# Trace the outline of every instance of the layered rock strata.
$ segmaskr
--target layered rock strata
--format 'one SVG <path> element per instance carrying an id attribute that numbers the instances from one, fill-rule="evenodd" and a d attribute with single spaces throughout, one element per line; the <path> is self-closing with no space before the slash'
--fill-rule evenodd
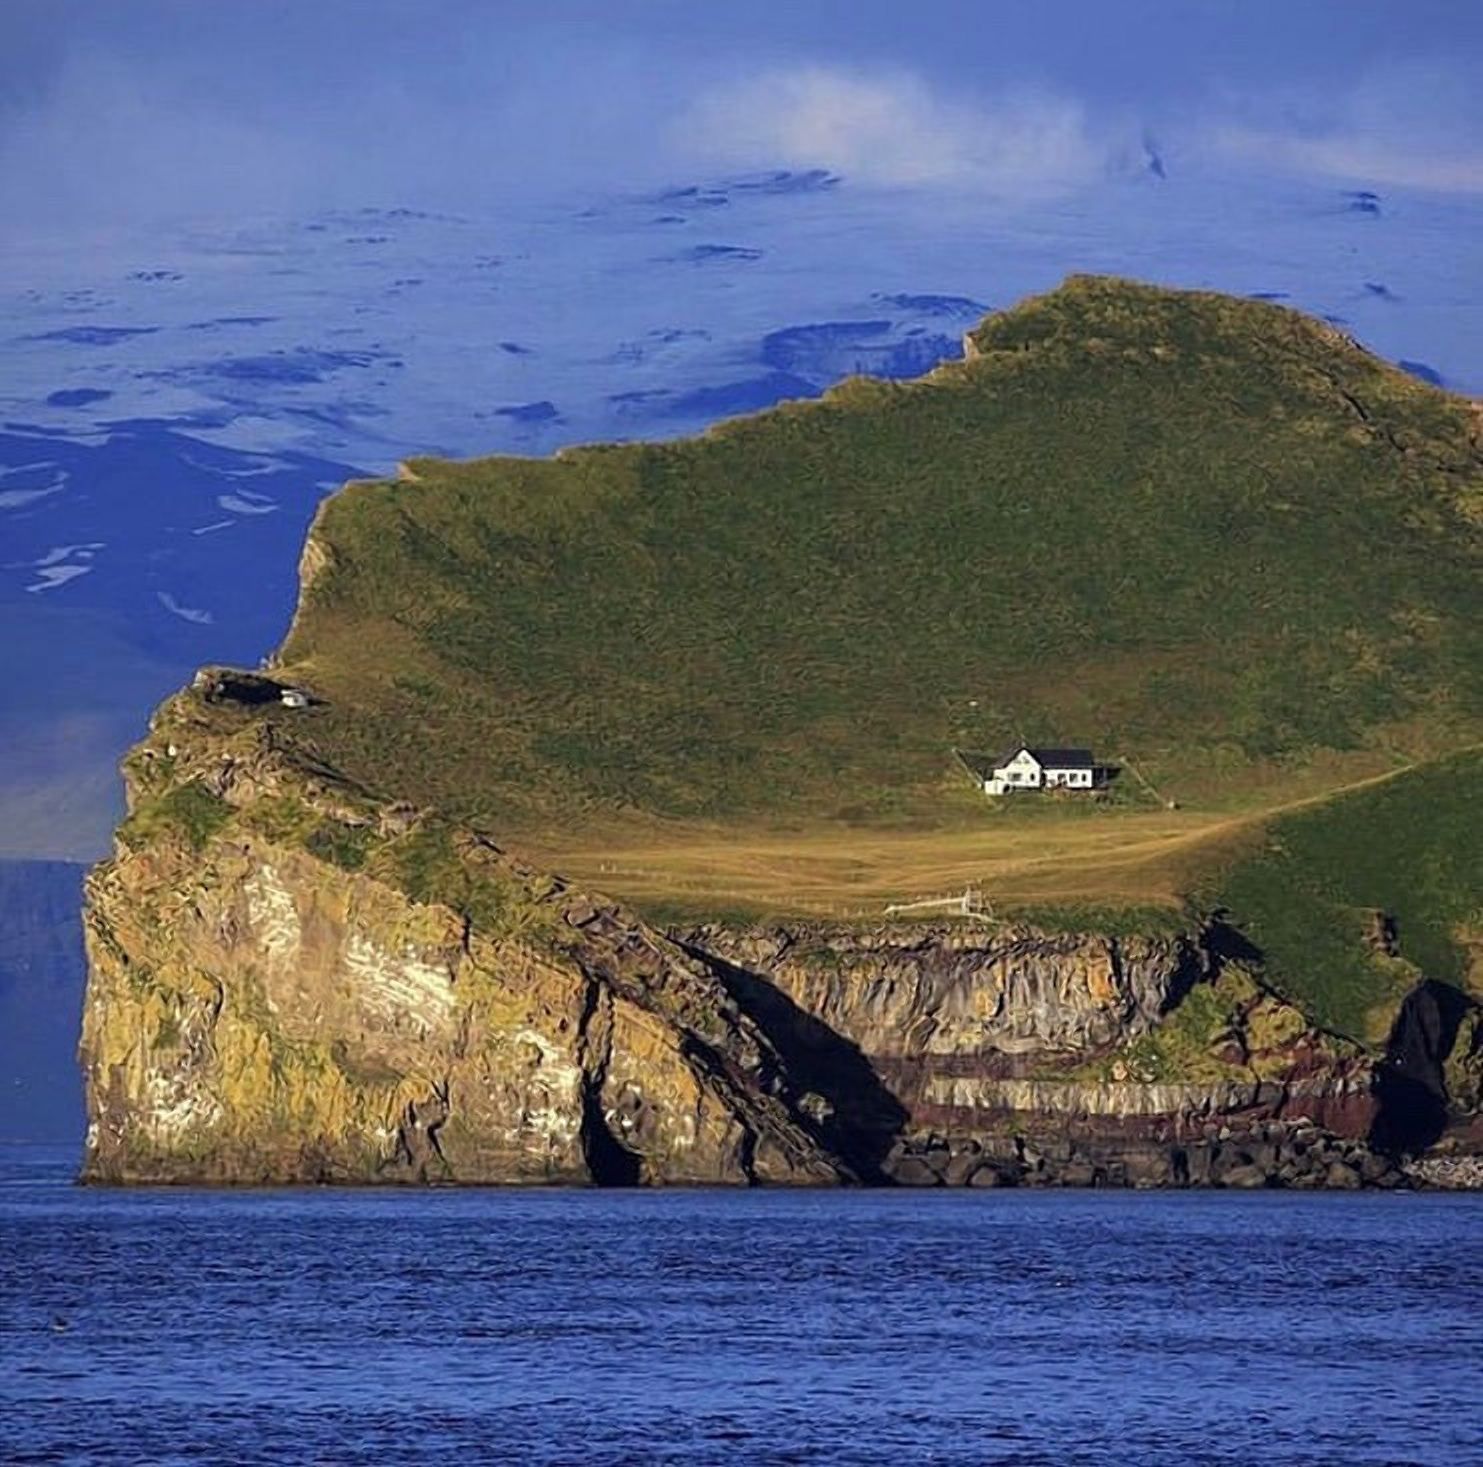
<path id="1" fill-rule="evenodd" d="M 690 951 L 707 959 L 813 1089 L 831 1099 L 832 1141 L 860 1173 L 911 1185 L 1403 1185 L 1401 1169 L 1369 1144 L 1379 1116 L 1374 1063 L 1356 1046 L 1317 1030 L 1243 966 L 1225 960 L 1219 931 L 1173 936 L 1056 935 L 999 927 L 943 926 L 876 929 L 697 930 L 686 937 Z"/>
<path id="2" fill-rule="evenodd" d="M 669 935 L 514 858 L 485 834 L 377 797 L 342 778 L 294 728 L 262 715 L 284 691 L 260 674 L 211 672 L 163 707 L 126 767 L 130 806 L 112 858 L 89 877 L 86 929 L 90 974 L 81 1043 L 90 1118 L 84 1176 L 98 1182 L 445 1182 L 449 1183 L 1361 1186 L 1463 1179 L 1482 1144 L 1483 1028 L 1478 1008 L 1446 985 L 1418 985 L 1383 1056 L 1320 1030 L 1267 986 L 1239 940 L 1218 923 L 1160 935 L 1058 933 L 976 922 L 851 927 L 703 928 Z M 1398 1166 L 1431 1151 L 1447 1165 Z"/>

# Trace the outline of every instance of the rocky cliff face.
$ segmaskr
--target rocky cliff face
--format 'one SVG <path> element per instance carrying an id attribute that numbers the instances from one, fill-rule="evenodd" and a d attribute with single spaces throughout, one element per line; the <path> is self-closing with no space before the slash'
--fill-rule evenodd
<path id="1" fill-rule="evenodd" d="M 829 1138 L 859 1173 L 912 1184 L 977 1183 L 1340 1185 L 1402 1180 L 1397 1169 L 1367 1144 L 1378 1117 L 1373 1064 L 1356 1046 L 1320 1033 L 1241 965 L 1225 959 L 1219 931 L 1177 936 L 1056 935 L 1005 928 L 903 925 L 864 933 L 850 929 L 734 930 L 711 926 L 689 934 L 686 947 L 709 962 L 814 1091 L 831 1101 Z"/>
<path id="2" fill-rule="evenodd" d="M 737 1183 L 1400 1185 L 1395 1157 L 1468 1132 L 1483 1069 L 1483 1023 L 1454 990 L 1417 990 L 1382 1061 L 1314 1027 L 1272 991 L 1223 928 L 1162 935 L 1057 934 L 983 923 L 750 929 L 713 925 L 669 936 L 516 860 L 485 835 L 374 797 L 327 767 L 298 728 L 262 716 L 281 690 L 259 675 L 213 672 L 165 706 L 127 766 L 131 805 L 113 857 L 90 876 L 86 928 L 90 970 L 82 1043 L 90 1119 L 84 1175 L 93 1181 L 359 1181 L 640 1184 Z M 1428 1133 L 1396 1123 L 1426 1111 Z"/>
<path id="3" fill-rule="evenodd" d="M 86 932 L 91 968 L 81 1045 L 91 1114 L 84 1175 L 105 1181 L 836 1182 L 850 1174 L 819 1141 L 771 1044 L 705 968 L 640 923 L 514 861 L 486 839 L 403 809 L 380 807 L 241 717 L 188 693 L 167 708 L 130 766 L 132 813 L 120 831 L 116 855 L 89 879 Z"/>

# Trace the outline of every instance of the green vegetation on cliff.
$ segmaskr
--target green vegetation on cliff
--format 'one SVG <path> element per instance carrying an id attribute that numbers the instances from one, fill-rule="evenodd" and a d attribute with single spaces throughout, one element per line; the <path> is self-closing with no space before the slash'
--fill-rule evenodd
<path id="1" fill-rule="evenodd" d="M 1298 1041 L 1314 1040 L 1302 1010 L 1263 987 L 1244 964 L 1228 963 L 1211 982 L 1194 985 L 1157 1027 L 1082 1067 L 1081 1076 L 1104 1080 L 1154 1082 L 1207 1082 L 1271 1078 L 1291 1069 Z M 1324 1059 L 1347 1058 L 1357 1052 L 1354 1047 L 1331 1037 L 1322 1040 Z"/>
<path id="2" fill-rule="evenodd" d="M 273 675 L 210 669 L 161 709 L 126 765 L 131 807 L 114 856 L 89 878 L 90 987 L 81 1046 L 90 1090 L 89 1177 L 112 1180 L 837 1181 L 852 1177 L 981 1177 L 990 1145 L 1013 1141 L 991 1178 L 1029 1176 L 1020 1130 L 1091 1149 L 1061 1180 L 1212 1180 L 1333 1184 L 1334 1150 L 1277 1150 L 1268 1123 L 1297 1116 L 1357 1138 L 1376 1120 L 1375 1050 L 1418 977 L 1475 986 L 1483 928 L 1483 457 L 1478 407 L 1406 378 L 1321 324 L 1269 305 L 1084 278 L 981 325 L 966 359 L 908 385 L 859 381 L 680 443 L 580 448 L 550 461 L 415 462 L 398 481 L 356 484 L 325 505 L 306 551 L 303 601 Z M 982 799 L 949 754 L 1019 740 L 1084 741 L 1129 772 L 1108 798 Z M 1453 1108 L 1477 1103 L 1479 1010 L 1427 987 L 1434 1010 L 1462 1013 L 1442 1068 Z M 624 903 L 673 914 L 701 944 L 657 932 Z M 966 1126 L 971 1148 L 899 1149 Z M 1386 1175 L 1359 1156 L 1341 1184 Z"/>
<path id="3" fill-rule="evenodd" d="M 1268 977 L 1323 1023 L 1354 1037 L 1383 1040 L 1401 996 L 1420 977 L 1467 987 L 1471 960 L 1467 942 L 1483 933 L 1483 754 L 1475 750 L 1403 774 L 1392 780 L 1276 819 L 1267 829 L 1262 848 L 1227 869 L 1212 886 L 1212 899 L 1229 909 L 1233 923 L 1263 952 Z"/>
<path id="4" fill-rule="evenodd" d="M 1483 716 L 1483 620 L 1477 615 L 1483 529 L 1483 467 L 1471 405 L 1403 376 L 1322 324 L 1270 304 L 1084 278 L 987 321 L 971 335 L 971 359 L 905 385 L 854 379 L 816 403 L 788 405 L 683 442 L 577 448 L 550 460 L 413 461 L 403 480 L 358 484 L 326 505 L 316 529 L 310 581 L 282 662 L 327 697 L 315 730 L 335 759 L 368 785 L 507 827 L 638 811 L 672 820 L 970 818 L 945 798 L 949 747 L 1071 737 L 1207 792 L 1270 762 L 1400 740 L 1409 752 L 1453 744 Z"/>
<path id="5" fill-rule="evenodd" d="M 118 832 L 125 845 L 141 847 L 163 836 L 175 836 L 184 840 L 194 849 L 201 850 L 234 813 L 227 805 L 197 781 L 170 787 L 156 798 L 137 804 Z"/>

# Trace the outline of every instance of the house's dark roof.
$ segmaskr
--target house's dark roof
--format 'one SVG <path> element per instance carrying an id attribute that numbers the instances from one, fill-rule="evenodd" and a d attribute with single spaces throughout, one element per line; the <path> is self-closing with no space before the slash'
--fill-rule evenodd
<path id="1" fill-rule="evenodd" d="M 1035 746 L 1017 746 L 1001 756 L 955 749 L 956 756 L 975 777 L 986 780 L 992 776 L 994 770 L 1008 763 L 1024 748 L 1046 769 L 1095 768 L 1095 761 L 1091 750 L 1083 748 L 1051 748 Z"/>
<path id="2" fill-rule="evenodd" d="M 1035 746 L 1027 746 L 1029 751 L 1043 767 L 1056 769 L 1093 767 L 1094 763 L 1092 750 L 1084 748 L 1051 748 Z"/>

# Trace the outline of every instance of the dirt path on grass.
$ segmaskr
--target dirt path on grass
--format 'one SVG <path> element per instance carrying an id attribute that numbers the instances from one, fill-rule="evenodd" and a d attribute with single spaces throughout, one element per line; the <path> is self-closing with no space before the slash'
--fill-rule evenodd
<path id="1" fill-rule="evenodd" d="M 830 825 L 797 830 L 680 826 L 673 829 L 521 844 L 531 856 L 585 885 L 639 905 L 839 918 L 881 917 L 887 904 L 947 896 L 975 886 L 991 901 L 1009 904 L 1174 905 L 1196 869 L 1239 849 L 1275 818 L 1391 781 L 1417 766 L 1410 763 L 1324 790 L 1233 814 L 1189 809 L 1006 809 L 987 815 L 982 825 L 939 831 L 895 831 Z"/>

